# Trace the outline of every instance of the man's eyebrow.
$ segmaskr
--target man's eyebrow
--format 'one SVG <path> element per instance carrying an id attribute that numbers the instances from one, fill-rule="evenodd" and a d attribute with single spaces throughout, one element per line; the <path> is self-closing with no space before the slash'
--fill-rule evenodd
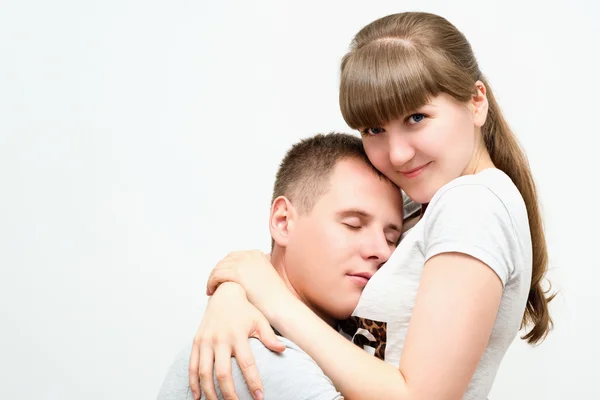
<path id="1" fill-rule="evenodd" d="M 394 230 L 400 233 L 401 233 L 401 229 L 398 225 L 391 223 L 389 224 L 387 224 L 386 227 L 387 228 Z"/>
<path id="2" fill-rule="evenodd" d="M 341 218 L 355 216 L 365 220 L 369 220 L 373 218 L 373 216 L 367 212 L 363 210 L 359 209 L 348 209 L 338 212 L 337 215 Z M 397 225 L 392 223 L 388 223 L 385 228 L 388 229 L 388 228 L 396 231 L 401 232 L 401 228 Z"/>
<path id="3" fill-rule="evenodd" d="M 354 208 L 352 209 L 348 209 L 340 211 L 336 214 L 340 217 L 345 217 L 356 216 L 365 219 L 369 219 L 373 218 L 373 216 L 364 210 Z"/>

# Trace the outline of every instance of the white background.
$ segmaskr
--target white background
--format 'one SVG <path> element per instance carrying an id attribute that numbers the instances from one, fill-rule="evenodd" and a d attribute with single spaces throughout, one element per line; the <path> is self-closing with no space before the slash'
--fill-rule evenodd
<path id="1" fill-rule="evenodd" d="M 338 64 L 354 33 L 373 19 L 395 12 L 411 10 L 433 11 L 447 17 L 468 36 L 510 122 L 529 155 L 543 203 L 551 258 L 551 278 L 561 294 L 552 306 L 557 328 L 544 344 L 533 349 L 518 340 L 508 352 L 492 392 L 491 399 L 599 399 L 598 379 L 600 350 L 598 342 L 600 263 L 598 259 L 598 122 L 600 7 L 597 2 L 578 0 L 558 2 L 502 1 L 241 1 L 66 1 L 2 0 L 0 14 L 0 399 L 154 399 L 171 360 L 181 347 L 191 341 L 205 305 L 204 282 L 212 266 L 231 249 L 269 248 L 267 221 L 271 187 L 278 161 L 293 141 L 319 132 L 348 131 L 337 105 Z"/>

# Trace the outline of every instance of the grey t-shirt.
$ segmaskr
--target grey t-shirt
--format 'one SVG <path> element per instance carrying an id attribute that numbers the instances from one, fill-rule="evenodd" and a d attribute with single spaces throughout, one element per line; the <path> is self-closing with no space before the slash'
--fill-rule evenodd
<path id="1" fill-rule="evenodd" d="M 278 335 L 279 340 L 286 345 L 286 350 L 282 353 L 275 353 L 266 348 L 258 339 L 250 338 L 249 341 L 264 389 L 264 399 L 309 400 L 343 400 L 342 396 L 335 388 L 331 381 L 311 357 L 303 351 L 294 343 Z M 170 368 L 160 390 L 157 400 L 193 400 L 193 396 L 189 387 L 188 370 L 191 346 L 181 351 Z M 234 383 L 239 400 L 253 400 L 241 371 L 234 358 L 232 358 L 232 374 Z M 219 400 L 223 398 L 215 378 L 215 386 Z"/>

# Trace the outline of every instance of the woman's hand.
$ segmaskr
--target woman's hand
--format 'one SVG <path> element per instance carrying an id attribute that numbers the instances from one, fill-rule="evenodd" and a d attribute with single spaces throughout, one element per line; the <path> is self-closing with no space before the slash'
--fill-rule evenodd
<path id="1" fill-rule="evenodd" d="M 213 367 L 218 384 L 225 399 L 237 399 L 232 377 L 231 362 L 231 356 L 235 357 L 246 381 L 248 387 L 255 399 L 263 399 L 263 390 L 258 371 L 248 341 L 249 336 L 259 339 L 268 349 L 277 352 L 285 351 L 285 345 L 278 341 L 268 321 L 253 305 L 249 303 L 242 287 L 235 283 L 223 283 L 209 301 L 201 324 L 195 337 L 189 367 L 189 383 L 195 399 L 199 399 L 203 390 L 208 400 L 217 400 L 213 377 Z"/>
<path id="2" fill-rule="evenodd" d="M 234 282 L 240 284 L 243 288 L 249 301 L 265 314 L 265 307 L 277 304 L 283 298 L 290 293 L 270 261 L 270 257 L 260 251 L 254 250 L 232 252 L 219 262 L 210 274 L 207 286 L 207 294 L 211 295 L 219 285 L 225 282 Z"/>

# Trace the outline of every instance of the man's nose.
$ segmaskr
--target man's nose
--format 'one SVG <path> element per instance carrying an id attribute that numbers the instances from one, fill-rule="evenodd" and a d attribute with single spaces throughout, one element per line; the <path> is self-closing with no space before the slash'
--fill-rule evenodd
<path id="1" fill-rule="evenodd" d="M 392 250 L 383 232 L 376 233 L 378 234 L 373 234 L 364 247 L 364 259 L 376 261 L 378 266 L 385 262 L 391 256 Z"/>

